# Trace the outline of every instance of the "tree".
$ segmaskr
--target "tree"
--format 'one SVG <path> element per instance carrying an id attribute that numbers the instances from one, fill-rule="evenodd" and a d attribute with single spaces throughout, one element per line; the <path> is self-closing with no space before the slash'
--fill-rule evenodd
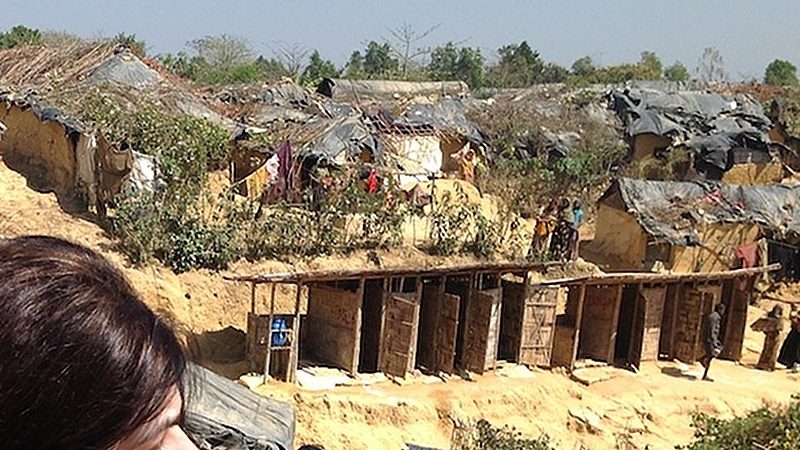
<path id="1" fill-rule="evenodd" d="M 443 46 L 435 49 L 431 52 L 431 60 L 427 68 L 430 77 L 439 81 L 457 80 L 466 82 L 471 88 L 476 89 L 482 87 L 485 78 L 484 59 L 479 50 L 467 47 L 458 48 L 454 43 L 449 42 Z"/>
<path id="2" fill-rule="evenodd" d="M 0 34 L 0 49 L 8 49 L 24 45 L 37 45 L 42 43 L 42 36 L 39 30 L 26 27 L 23 25 L 16 25 L 8 31 Z"/>
<path id="3" fill-rule="evenodd" d="M 371 79 L 389 79 L 393 78 L 397 75 L 399 68 L 399 61 L 392 56 L 392 51 L 391 46 L 387 43 L 379 44 L 374 41 L 370 41 L 367 46 L 364 58 L 363 67 L 364 74 Z"/>
<path id="4" fill-rule="evenodd" d="M 288 76 L 295 80 L 301 75 L 309 50 L 302 44 L 298 43 L 276 42 L 273 47 L 273 51 L 277 60 L 281 63 L 288 73 Z"/>
<path id="5" fill-rule="evenodd" d="M 728 75 L 724 67 L 724 61 L 718 49 L 711 47 L 707 47 L 704 51 L 698 62 L 697 73 L 699 79 L 705 82 L 717 83 L 727 81 Z"/>
<path id="6" fill-rule="evenodd" d="M 555 63 L 546 63 L 541 74 L 541 78 L 539 82 L 544 83 L 560 83 L 566 81 L 569 76 L 569 70 Z"/>
<path id="7" fill-rule="evenodd" d="M 404 23 L 398 27 L 389 30 L 395 41 L 395 45 L 391 45 L 392 51 L 399 62 L 399 73 L 402 79 L 408 79 L 409 73 L 418 58 L 431 52 L 431 48 L 414 48 L 412 47 L 430 35 L 439 25 L 432 27 L 421 33 L 416 32 L 410 24 Z"/>
<path id="8" fill-rule="evenodd" d="M 231 70 L 237 66 L 252 62 L 252 52 L 250 47 L 246 40 L 228 35 L 224 34 L 219 36 L 207 36 L 196 39 L 188 43 L 189 47 L 194 50 L 202 62 L 215 69 Z"/>
<path id="9" fill-rule="evenodd" d="M 79 45 L 85 43 L 83 39 L 72 33 L 65 31 L 48 30 L 42 32 L 42 41 L 45 45 L 53 47 L 66 48 L 70 46 Z"/>
<path id="10" fill-rule="evenodd" d="M 265 80 L 278 80 L 284 77 L 289 77 L 291 72 L 276 58 L 267 59 L 263 56 L 259 56 L 252 65 L 258 68 Z"/>
<path id="11" fill-rule="evenodd" d="M 576 76 L 581 78 L 585 78 L 591 76 L 597 69 L 591 57 L 589 56 L 584 56 L 574 61 L 571 67 L 572 74 Z"/>
<path id="12" fill-rule="evenodd" d="M 646 51 L 641 53 L 640 63 L 639 61 L 635 77 L 639 80 L 660 80 L 662 76 L 662 63 L 661 61 L 654 52 Z"/>
<path id="13" fill-rule="evenodd" d="M 495 87 L 509 87 L 518 88 L 527 87 L 542 81 L 545 64 L 540 57 L 538 52 L 532 50 L 527 41 L 523 41 L 518 45 L 512 44 L 501 47 L 498 51 L 500 58 L 497 64 L 490 69 L 488 77 L 491 85 Z"/>
<path id="14" fill-rule="evenodd" d="M 324 78 L 336 78 L 339 76 L 340 72 L 331 61 L 323 59 L 318 51 L 314 50 L 309 58 L 309 62 L 300 78 L 300 84 L 308 86 L 315 86 Z"/>
<path id="15" fill-rule="evenodd" d="M 665 68 L 664 71 L 663 76 L 665 80 L 675 82 L 684 82 L 689 80 L 690 76 L 689 70 L 680 61 L 675 61 L 673 64 Z"/>
<path id="16" fill-rule="evenodd" d="M 364 57 L 360 51 L 354 51 L 351 55 L 348 61 L 345 66 L 343 73 L 344 78 L 351 79 L 361 79 L 365 77 L 364 67 L 365 61 Z"/>
<path id="17" fill-rule="evenodd" d="M 775 59 L 766 67 L 764 79 L 765 84 L 785 86 L 798 86 L 797 70 L 796 66 L 786 60 Z"/>

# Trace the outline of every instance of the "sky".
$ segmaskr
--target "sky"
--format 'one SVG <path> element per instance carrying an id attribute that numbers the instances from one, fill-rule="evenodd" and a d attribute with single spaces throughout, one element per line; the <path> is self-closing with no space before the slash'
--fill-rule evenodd
<path id="1" fill-rule="evenodd" d="M 0 4 L 0 31 L 19 24 L 43 30 L 67 31 L 85 38 L 108 37 L 124 31 L 145 40 L 150 54 L 183 51 L 188 41 L 202 36 L 228 34 L 246 39 L 257 53 L 271 56 L 280 43 L 297 44 L 320 51 L 322 56 L 342 66 L 353 50 L 363 48 L 366 42 L 390 37 L 389 29 L 406 23 L 419 32 L 437 27 L 419 46 L 435 46 L 451 41 L 478 48 L 491 60 L 500 46 L 525 40 L 547 60 L 569 67 L 575 59 L 589 54 L 596 63 L 604 65 L 638 61 L 641 51 L 655 51 L 666 65 L 679 60 L 692 70 L 706 47 L 719 48 L 731 79 L 761 78 L 768 63 L 775 59 L 785 59 L 800 67 L 800 0 L 561 0 L 539 1 L 413 0 L 393 1 L 331 0 L 325 1 L 227 0 L 80 0 L 3 0 Z"/>

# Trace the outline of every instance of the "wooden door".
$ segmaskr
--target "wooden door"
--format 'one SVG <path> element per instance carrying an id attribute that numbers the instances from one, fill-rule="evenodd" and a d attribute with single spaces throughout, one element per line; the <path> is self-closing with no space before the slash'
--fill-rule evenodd
<path id="1" fill-rule="evenodd" d="M 419 313 L 418 295 L 414 293 L 409 294 L 403 293 L 392 293 L 387 296 L 387 302 L 385 310 L 385 320 L 382 332 L 380 359 L 379 365 L 382 372 L 391 375 L 403 377 L 408 371 L 413 370 Z"/>
<path id="2" fill-rule="evenodd" d="M 744 279 L 731 280 L 730 293 L 730 298 L 727 305 L 726 316 L 722 319 L 726 322 L 724 338 L 724 345 L 719 358 L 737 361 L 742 358 L 744 336 L 747 324 L 747 315 L 750 297 L 753 287 L 754 278 L 748 277 Z"/>
<path id="3" fill-rule="evenodd" d="M 442 372 L 450 374 L 454 372 L 455 359 L 456 353 L 456 343 L 458 328 L 458 321 L 460 301 L 460 296 L 443 292 L 438 298 L 440 304 L 438 309 L 439 317 L 438 326 L 436 332 L 436 338 L 434 342 L 435 350 L 435 365 L 436 369 Z"/>
<path id="4" fill-rule="evenodd" d="M 522 329 L 518 360 L 522 364 L 547 367 L 551 366 L 551 359 L 555 327 L 556 307 L 558 292 L 558 288 L 537 288 L 531 290 L 525 301 L 522 324 Z"/>
<path id="5" fill-rule="evenodd" d="M 629 362 L 638 367 L 641 361 L 653 361 L 658 359 L 659 345 L 661 334 L 661 325 L 667 287 L 643 287 L 639 289 L 635 311 Z"/>
<path id="6" fill-rule="evenodd" d="M 702 341 L 702 328 L 706 310 L 710 308 L 713 300 L 713 294 L 694 288 L 687 287 L 682 289 L 676 316 L 675 337 L 675 358 L 687 364 L 693 364 L 703 354 Z"/>
<path id="7" fill-rule="evenodd" d="M 464 346 L 463 365 L 465 369 L 481 374 L 494 366 L 496 360 L 499 336 L 502 288 L 477 291 L 468 304 L 466 318 L 466 329 Z"/>
<path id="8" fill-rule="evenodd" d="M 269 333 L 268 316 L 252 314 L 248 313 L 247 335 L 246 346 L 246 355 L 250 371 L 258 373 L 262 373 L 264 369 L 267 345 L 267 341 Z"/>

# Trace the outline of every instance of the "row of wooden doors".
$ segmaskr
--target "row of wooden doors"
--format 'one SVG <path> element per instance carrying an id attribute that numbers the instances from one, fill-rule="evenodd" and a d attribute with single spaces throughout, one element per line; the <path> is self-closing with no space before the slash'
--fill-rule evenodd
<path id="1" fill-rule="evenodd" d="M 520 313 L 511 317 L 518 322 L 512 329 L 517 331 L 513 337 L 516 361 L 523 364 L 549 366 L 550 362 L 555 322 L 557 288 L 523 288 L 522 298 L 504 297 L 503 289 L 497 280 L 496 286 L 480 288 L 472 277 L 468 284 L 449 289 L 447 281 L 440 281 L 432 295 L 425 299 L 433 304 L 426 305 L 425 312 L 433 315 L 434 324 L 422 344 L 433 348 L 426 348 L 420 356 L 424 366 L 431 370 L 452 373 L 456 366 L 477 373 L 483 373 L 496 365 L 501 328 L 502 309 L 505 304 L 514 305 L 520 309 Z M 387 293 L 379 356 L 379 370 L 393 376 L 402 376 L 414 369 L 420 328 L 420 308 L 422 289 L 419 284 L 413 293 Z"/>

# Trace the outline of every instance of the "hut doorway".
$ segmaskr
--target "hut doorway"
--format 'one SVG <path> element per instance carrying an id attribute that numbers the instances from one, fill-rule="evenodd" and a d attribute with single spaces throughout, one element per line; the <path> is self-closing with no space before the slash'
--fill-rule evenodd
<path id="1" fill-rule="evenodd" d="M 446 277 L 424 280 L 421 300 L 419 330 L 417 345 L 416 367 L 427 373 L 434 373 L 438 372 L 453 373 L 455 368 L 456 344 L 458 329 L 460 304 L 461 296 L 446 292 Z"/>
<path id="2" fill-rule="evenodd" d="M 402 377 L 414 368 L 419 321 L 420 300 L 422 292 L 422 284 L 419 278 L 403 278 L 391 278 L 388 283 L 389 291 L 385 296 L 383 324 L 378 365 L 381 371 L 387 374 Z"/>
<path id="3" fill-rule="evenodd" d="M 364 288 L 363 301 L 361 313 L 361 327 L 360 346 L 358 366 L 358 372 L 363 373 L 374 373 L 379 371 L 378 361 L 379 347 L 381 331 L 381 322 L 382 308 L 385 290 L 385 281 L 382 279 L 371 279 L 365 281 Z"/>

